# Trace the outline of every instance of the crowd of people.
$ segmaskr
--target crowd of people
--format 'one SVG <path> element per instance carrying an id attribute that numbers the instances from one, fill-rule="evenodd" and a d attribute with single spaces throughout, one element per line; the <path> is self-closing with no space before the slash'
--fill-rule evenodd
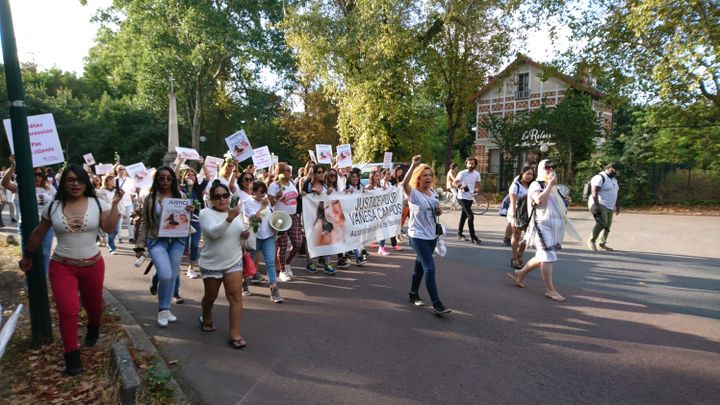
<path id="1" fill-rule="evenodd" d="M 204 293 L 198 323 L 203 332 L 215 331 L 213 307 L 222 284 L 229 302 L 230 322 L 228 344 L 239 350 L 248 344 L 240 333 L 244 296 L 251 295 L 250 285 L 267 281 L 271 302 L 284 302 L 278 283 L 291 281 L 294 276 L 292 262 L 296 256 L 306 257 L 305 270 L 309 273 L 323 272 L 329 276 L 352 265 L 363 266 L 371 256 L 366 249 L 375 245 L 379 256 L 402 250 L 399 241 L 406 238 L 416 255 L 408 295 L 412 305 L 425 305 L 419 292 L 423 278 L 434 314 L 445 315 L 452 311 L 441 302 L 435 278 L 435 261 L 433 253 L 444 230 L 439 221 L 441 210 L 432 169 L 416 155 L 409 167 L 375 168 L 369 173 L 366 187 L 361 183 L 362 173 L 358 168 L 325 167 L 310 161 L 293 176 L 293 167 L 281 161 L 271 169 L 257 170 L 251 164 L 242 170 L 232 158 L 227 158 L 217 169 L 213 179 L 203 160 L 156 168 L 149 188 L 137 189 L 121 163 L 116 163 L 112 172 L 100 176 L 93 174 L 92 167 L 69 166 L 55 177 L 42 168 L 35 168 L 35 186 L 40 223 L 25 243 L 20 267 L 26 271 L 31 268 L 34 254 L 42 250 L 60 318 L 60 327 L 65 349 L 66 373 L 72 375 L 82 372 L 77 339 L 78 293 L 88 316 L 85 344 L 92 347 L 99 335 L 104 262 L 99 248 L 106 247 L 109 254 L 116 254 L 123 221 L 127 221 L 127 239 L 138 258 L 149 258 L 156 271 L 149 291 L 158 299 L 157 325 L 163 329 L 177 320 L 171 305 L 184 302 L 180 292 L 181 266 L 184 254 L 188 256 L 187 278 L 202 278 Z M 510 186 L 510 208 L 507 216 L 511 234 L 511 267 L 515 270 L 507 274 L 516 286 L 523 287 L 526 276 L 539 267 L 545 284 L 545 296 L 556 301 L 565 301 L 552 282 L 552 271 L 566 231 L 572 227 L 567 220 L 565 198 L 557 190 L 557 178 L 552 161 L 544 160 L 537 166 L 525 165 Z M 333 214 L 333 200 L 318 206 L 318 223 L 303 224 L 302 199 L 311 194 L 322 195 L 362 193 L 391 186 L 400 187 L 404 196 L 401 230 L 407 218 L 407 233 L 391 237 L 389 250 L 384 239 L 339 253 L 334 263 L 330 256 L 311 257 L 308 253 L 305 228 L 319 226 L 325 231 L 327 216 L 343 216 L 342 210 Z M 481 184 L 475 157 L 466 159 L 466 169 L 459 172 L 452 170 L 445 180 L 462 209 L 458 233 L 460 239 L 479 244 L 470 207 L 474 194 Z M 190 227 L 187 234 L 180 237 L 160 237 L 161 210 L 165 199 L 192 200 L 185 208 Z M 616 187 L 617 182 L 596 180 L 590 210 L 605 224 L 593 231 L 591 242 L 605 245 L 613 208 L 608 206 L 614 195 L 601 187 Z M 17 192 L 17 184 L 13 181 L 14 169 L 12 164 L 4 173 L 2 183 L 5 206 L 9 200 L 6 192 Z M 270 225 L 271 214 L 276 211 L 287 213 L 292 223 L 280 232 Z M 259 252 L 264 258 L 265 279 L 258 273 L 247 275 L 245 270 L 258 267 Z M 536 248 L 535 257 L 523 262 L 524 251 L 531 246 Z M 612 180 L 617 169 L 606 168 L 606 177 Z M 54 237 L 58 240 L 55 252 L 49 252 Z M 465 221 L 469 229 L 469 239 L 462 234 Z"/>

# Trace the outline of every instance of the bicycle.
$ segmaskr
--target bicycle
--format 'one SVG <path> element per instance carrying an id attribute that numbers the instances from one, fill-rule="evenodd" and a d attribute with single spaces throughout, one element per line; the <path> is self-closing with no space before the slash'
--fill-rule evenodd
<path id="1" fill-rule="evenodd" d="M 477 215 L 482 215 L 488 211 L 489 207 L 489 200 L 484 194 L 478 193 L 474 195 L 474 203 L 471 207 L 472 212 Z"/>
<path id="2" fill-rule="evenodd" d="M 437 193 L 443 213 L 448 213 L 452 211 L 461 209 L 453 193 L 438 188 Z M 477 215 L 482 215 L 488 211 L 489 207 L 489 199 L 483 194 L 478 193 L 474 195 L 474 202 L 471 207 L 472 212 Z"/>

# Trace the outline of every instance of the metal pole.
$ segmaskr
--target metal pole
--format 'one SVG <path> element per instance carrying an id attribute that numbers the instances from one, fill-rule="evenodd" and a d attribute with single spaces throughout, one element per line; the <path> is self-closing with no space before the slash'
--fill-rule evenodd
<path id="1" fill-rule="evenodd" d="M 21 229 L 23 241 L 27 242 L 32 231 L 38 224 L 37 205 L 36 196 L 34 190 L 34 176 L 27 121 L 27 110 L 16 46 L 13 24 L 8 0 L 0 0 L 0 37 L 2 41 L 2 47 L 9 105 L 9 113 L 12 127 L 18 188 L 18 194 L 22 219 Z M 27 278 L 32 337 L 32 342 L 36 345 L 52 341 L 52 331 L 45 271 L 41 248 L 34 256 L 32 268 L 27 274 Z"/>

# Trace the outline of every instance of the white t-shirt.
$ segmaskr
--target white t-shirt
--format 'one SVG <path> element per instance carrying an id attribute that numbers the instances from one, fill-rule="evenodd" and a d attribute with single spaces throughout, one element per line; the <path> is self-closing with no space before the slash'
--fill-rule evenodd
<path id="1" fill-rule="evenodd" d="M 435 220 L 436 210 L 439 203 L 436 192 L 431 190 L 431 197 L 414 188 L 412 188 L 408 197 L 409 209 L 410 209 L 408 235 L 413 238 L 428 240 L 435 239 L 436 219 Z"/>
<path id="2" fill-rule="evenodd" d="M 112 201 L 114 197 L 115 191 L 101 188 L 95 190 L 97 197 L 103 202 L 109 206 L 112 206 Z M 118 205 L 118 212 L 122 214 L 125 206 L 123 202 L 125 197 L 123 196 Z"/>
<path id="3" fill-rule="evenodd" d="M 458 173 L 455 179 L 461 182 L 460 186 L 458 188 L 458 198 L 466 200 L 473 200 L 474 196 L 475 186 L 477 182 L 480 182 L 481 178 L 480 174 L 476 169 L 471 172 L 467 170 L 463 170 Z M 468 186 L 468 191 L 465 191 L 464 186 Z"/>
<path id="4" fill-rule="evenodd" d="M 611 178 L 604 172 L 594 176 L 591 180 L 591 187 L 600 187 L 598 194 L 600 205 L 610 210 L 614 210 L 616 205 L 619 189 L 617 179 Z M 590 207 L 594 204 L 594 200 L 591 195 L 588 199 L 588 207 Z M 605 179 L 603 183 L 603 178 Z"/>
<path id="5" fill-rule="evenodd" d="M 43 213 L 48 205 L 53 201 L 56 194 L 56 189 L 52 186 L 48 186 L 48 190 L 42 187 L 35 187 L 35 191 L 36 195 L 38 211 L 39 218 L 42 219 Z"/>
<path id="6" fill-rule="evenodd" d="M 133 179 L 129 176 L 124 179 L 118 177 L 119 184 L 121 189 L 123 190 L 124 194 L 119 204 L 123 207 L 132 206 L 132 195 L 135 191 L 135 183 Z M 124 209 L 119 212 L 124 212 Z M 120 205 L 118 208 L 120 209 Z"/>
<path id="7" fill-rule="evenodd" d="M 200 211 L 199 218 L 203 236 L 205 243 L 200 253 L 198 264 L 201 268 L 212 270 L 226 270 L 236 265 L 242 258 L 242 250 L 240 247 L 241 241 L 240 234 L 244 231 L 246 226 L 243 220 L 243 215 L 238 215 L 230 224 L 226 220 L 228 212 L 220 212 L 210 208 L 206 208 Z"/>
<path id="8" fill-rule="evenodd" d="M 72 231 L 67 224 L 67 219 L 63 212 L 63 204 L 59 201 L 52 203 L 52 213 L 48 212 L 50 208 L 50 203 L 45 206 L 42 213 L 42 218 L 50 220 L 57 239 L 57 244 L 54 252 L 59 256 L 71 259 L 88 259 L 97 255 L 99 251 L 96 241 L 97 233 L 100 227 L 100 213 L 110 210 L 110 206 L 103 201 L 98 199 L 101 211 L 99 211 L 95 198 L 89 197 L 87 200 L 87 208 L 83 220 L 83 224 L 79 231 Z"/>
<path id="9" fill-rule="evenodd" d="M 268 205 L 264 211 L 264 215 L 256 233 L 256 237 L 259 239 L 266 239 L 271 237 L 275 234 L 269 224 L 269 219 L 271 215 L 272 210 L 269 205 Z M 249 198 L 243 202 L 243 210 L 246 217 L 249 220 L 250 217 L 255 215 L 261 208 L 261 203 L 253 198 Z"/>
<path id="10" fill-rule="evenodd" d="M 283 194 L 280 198 L 276 200 L 276 204 L 273 210 L 285 212 L 290 215 L 293 215 L 297 213 L 298 198 L 299 194 L 295 185 L 290 181 L 285 187 L 284 185 Z M 278 182 L 273 182 L 268 189 L 268 195 L 275 196 L 281 188 Z"/>
<path id="11" fill-rule="evenodd" d="M 509 189 L 509 194 L 513 194 L 516 195 L 516 202 L 522 197 L 528 194 L 528 189 L 520 181 L 514 180 Z M 508 222 L 513 223 L 514 217 L 515 208 L 511 203 L 508 209 L 507 216 Z"/>

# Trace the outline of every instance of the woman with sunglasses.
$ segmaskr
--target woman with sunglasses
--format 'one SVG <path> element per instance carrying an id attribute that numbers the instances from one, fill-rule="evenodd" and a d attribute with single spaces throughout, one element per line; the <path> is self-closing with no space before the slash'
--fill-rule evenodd
<path id="1" fill-rule="evenodd" d="M 220 286 L 224 284 L 225 294 L 229 303 L 230 326 L 229 331 L 229 344 L 236 349 L 240 349 L 246 346 L 246 342 L 240 334 L 240 325 L 242 317 L 243 305 L 242 299 L 243 269 L 241 242 L 249 236 L 242 215 L 242 203 L 230 209 L 230 200 L 231 194 L 229 188 L 218 180 L 214 180 L 209 192 L 210 207 L 203 209 L 200 213 L 200 226 L 204 236 L 205 244 L 200 254 L 199 266 L 204 286 L 204 294 L 202 300 L 202 314 L 199 319 L 201 329 L 205 332 L 211 332 L 215 330 L 212 311 Z"/>
<path id="2" fill-rule="evenodd" d="M 55 199 L 44 206 L 40 224 L 35 228 L 29 238 L 19 265 L 22 270 L 26 272 L 32 268 L 32 256 L 39 248 L 43 239 L 50 230 L 54 229 L 57 239 L 57 243 L 50 265 L 49 278 L 59 317 L 59 325 L 65 352 L 65 374 L 75 375 L 83 371 L 79 352 L 77 327 L 80 301 L 86 312 L 88 321 L 85 346 L 94 346 L 98 339 L 102 313 L 102 290 L 105 268 L 103 259 L 97 246 L 94 242 L 99 228 L 109 233 L 115 229 L 119 217 L 118 204 L 122 196 L 121 192 L 114 194 L 110 207 L 96 197 L 94 188 L 86 171 L 79 166 L 72 165 L 63 171 Z"/>
<path id="3" fill-rule="evenodd" d="M 557 251 L 561 249 L 561 244 L 564 238 L 566 218 L 566 209 L 562 197 L 556 189 L 558 180 L 552 162 L 548 160 L 542 160 L 538 166 L 538 173 L 536 181 L 532 182 L 527 191 L 528 202 L 527 207 L 530 217 L 530 223 L 524 239 L 530 246 L 536 246 L 536 255 L 520 269 L 512 273 L 507 273 L 517 287 L 524 287 L 523 281 L 528 274 L 539 267 L 545 286 L 545 297 L 562 303 L 566 299 L 555 289 L 552 277 L 553 263 L 557 261 Z"/>
<path id="4" fill-rule="evenodd" d="M 312 193 L 318 195 L 324 192 L 329 194 L 332 192 L 325 186 L 325 171 L 323 167 L 319 165 L 314 165 L 309 176 L 305 181 L 302 192 L 302 195 L 307 195 Z M 320 265 L 324 266 L 324 272 L 329 275 L 333 275 L 337 272 L 329 260 L 329 256 L 322 256 L 319 260 Z M 317 266 L 308 253 L 308 262 L 306 266 L 306 271 L 310 273 L 317 273 Z M 310 224 L 303 224 L 306 226 L 313 226 Z"/>
<path id="5" fill-rule="evenodd" d="M 277 303 L 281 303 L 283 299 L 280 294 L 277 285 L 276 269 L 275 262 L 276 256 L 274 231 L 270 226 L 269 220 L 273 210 L 270 206 L 270 202 L 267 196 L 267 188 L 264 182 L 256 181 L 252 185 L 252 198 L 248 199 L 243 203 L 244 209 L 244 214 L 248 221 L 259 221 L 259 225 L 255 231 L 256 241 L 256 247 L 252 252 L 253 258 L 257 258 L 257 252 L 261 251 L 265 260 L 265 266 L 270 289 L 270 297 L 273 302 Z"/>
<path id="6" fill-rule="evenodd" d="M 135 250 L 137 257 L 141 257 L 147 249 L 155 266 L 159 284 L 157 289 L 159 305 L 157 323 L 159 327 L 164 328 L 170 323 L 176 322 L 177 318 L 170 311 L 176 284 L 179 279 L 179 270 L 186 243 L 188 238 L 180 238 L 158 237 L 159 226 L 162 210 L 162 203 L 165 198 L 186 198 L 181 192 L 175 172 L 169 166 L 161 166 L 155 173 L 150 191 L 143 203 L 142 210 L 141 228 L 138 234 L 137 244 Z M 187 211 L 192 213 L 196 210 L 192 204 L 187 206 Z"/>
<path id="7" fill-rule="evenodd" d="M 277 266 L 280 270 L 279 279 L 284 282 L 290 281 L 293 275 L 291 262 L 297 253 L 302 243 L 302 233 L 301 218 L 298 213 L 299 192 L 292 181 L 292 171 L 289 165 L 285 162 L 279 162 L 277 168 L 277 180 L 271 184 L 268 190 L 268 195 L 270 203 L 274 210 L 285 212 L 289 215 L 292 221 L 291 227 L 288 231 L 278 235 L 276 239 L 278 250 L 277 255 L 278 259 Z M 292 249 L 289 248 L 291 243 Z"/>

